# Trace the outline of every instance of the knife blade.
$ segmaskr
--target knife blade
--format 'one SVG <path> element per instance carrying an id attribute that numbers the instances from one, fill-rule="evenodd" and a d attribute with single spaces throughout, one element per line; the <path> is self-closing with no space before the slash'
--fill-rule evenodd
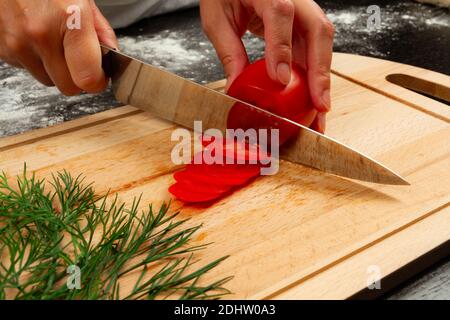
<path id="1" fill-rule="evenodd" d="M 116 99 L 122 103 L 131 105 L 187 128 L 194 129 L 194 121 L 202 121 L 203 130 L 214 128 L 226 132 L 228 114 L 234 104 L 238 103 L 274 119 L 278 122 L 297 126 L 299 130 L 296 140 L 281 148 L 279 158 L 318 169 L 325 172 L 354 179 L 376 183 L 398 185 L 410 185 L 407 181 L 390 169 L 373 159 L 333 139 L 290 120 L 271 113 L 265 110 L 206 87 L 151 65 L 102 45 L 103 55 L 103 67 L 107 76 L 111 78 L 113 91 Z"/>

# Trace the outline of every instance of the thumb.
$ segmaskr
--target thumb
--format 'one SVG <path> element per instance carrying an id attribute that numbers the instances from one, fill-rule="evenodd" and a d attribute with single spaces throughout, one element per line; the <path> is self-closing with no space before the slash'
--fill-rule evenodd
<path id="1" fill-rule="evenodd" d="M 118 49 L 118 42 L 115 33 L 113 29 L 107 20 L 100 11 L 94 1 L 95 0 L 90 0 L 90 5 L 92 10 L 94 21 L 94 25 L 99 41 L 104 44 L 114 49 Z"/>

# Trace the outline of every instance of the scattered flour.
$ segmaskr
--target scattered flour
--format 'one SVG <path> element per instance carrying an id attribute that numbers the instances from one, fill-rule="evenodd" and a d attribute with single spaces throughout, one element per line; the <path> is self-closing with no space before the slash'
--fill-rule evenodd
<path id="1" fill-rule="evenodd" d="M 198 30 L 192 32 L 180 32 L 165 30 L 162 33 L 155 36 L 119 36 L 119 43 L 123 52 L 159 67 L 165 69 L 185 78 L 201 83 L 205 83 L 221 79 L 223 78 L 223 74 L 216 72 L 222 68 L 212 44 L 205 38 L 199 41 L 198 36 Z M 244 45 L 246 46 L 249 59 L 252 61 L 261 57 L 264 53 L 264 41 L 247 33 L 243 38 Z M 215 74 L 215 78 L 211 77 Z"/>
<path id="2" fill-rule="evenodd" d="M 13 134 L 76 118 L 82 115 L 95 113 L 118 105 L 111 93 L 107 92 L 101 95 L 85 95 L 67 98 L 62 96 L 55 88 L 48 88 L 40 84 L 23 70 L 13 69 L 0 61 L 0 136 Z M 327 10 L 327 15 L 336 27 L 335 51 L 356 52 L 363 55 L 385 57 L 390 53 L 386 51 L 385 41 L 395 42 L 410 31 L 419 32 L 433 28 L 447 31 L 450 24 L 450 16 L 440 9 L 422 5 L 411 1 L 381 6 L 381 25 L 379 29 L 373 30 L 367 28 L 367 6 L 363 5 L 348 6 L 345 10 Z M 203 83 L 221 79 L 223 74 L 217 72 L 221 67 L 211 43 L 205 38 L 198 39 L 197 24 L 193 24 L 180 31 L 163 30 L 156 35 L 148 34 L 133 36 L 126 34 L 119 37 L 119 41 L 124 52 L 189 79 Z M 243 37 L 251 61 L 260 58 L 264 52 L 264 41 L 247 34 Z"/>
<path id="3" fill-rule="evenodd" d="M 355 23 L 358 19 L 361 14 L 356 12 L 342 11 L 336 11 L 332 12 L 328 12 L 327 15 L 330 21 L 334 24 L 345 24 L 347 25 Z"/>
<path id="4" fill-rule="evenodd" d="M 45 92 L 46 95 L 52 96 L 58 92 L 53 88 L 48 88 L 39 84 L 27 73 L 24 70 L 18 69 L 15 73 L 9 76 L 4 77 L 0 82 L 0 136 L 8 130 L 7 121 L 13 120 L 16 122 L 12 125 L 18 126 L 31 121 L 30 116 L 36 114 L 37 109 L 31 105 L 27 106 L 24 106 L 24 94 L 31 99 L 34 99 Z"/>
<path id="5" fill-rule="evenodd" d="M 367 28 L 368 15 L 366 5 L 357 5 L 349 6 L 343 10 L 327 10 L 326 14 L 335 27 L 336 31 L 334 45 L 336 51 L 354 51 L 360 54 L 381 57 L 385 57 L 390 53 L 384 51 L 386 38 L 386 34 L 390 36 L 390 41 L 396 41 L 406 34 L 413 32 L 421 32 L 430 28 L 430 26 L 437 28 L 445 28 L 450 26 L 450 15 L 443 13 L 442 9 L 426 6 L 412 2 L 403 2 L 403 3 L 380 5 L 380 15 L 381 23 L 379 28 Z"/>
<path id="6" fill-rule="evenodd" d="M 132 56 L 137 57 L 153 64 L 159 67 L 162 67 L 172 71 L 181 71 L 184 69 L 190 69 L 193 64 L 199 63 L 205 59 L 205 54 L 208 53 L 201 49 L 202 45 L 197 44 L 197 49 L 187 47 L 186 40 L 182 35 L 175 32 L 171 32 L 166 36 L 157 35 L 157 36 L 150 38 L 144 38 L 141 36 L 133 37 L 127 36 L 119 38 L 119 43 L 123 51 Z M 151 57 L 159 57 L 153 61 L 147 61 L 150 56 Z"/>
<path id="7" fill-rule="evenodd" d="M 438 16 L 440 17 L 435 17 L 428 19 L 424 20 L 427 25 L 447 26 L 446 27 L 450 26 L 450 17 L 448 16 Z"/>
<path id="8" fill-rule="evenodd" d="M 100 95 L 83 95 L 71 97 L 65 97 L 61 95 L 57 89 L 53 87 L 49 88 L 41 84 L 24 70 L 13 68 L 0 61 L 0 137 L 19 133 L 33 129 L 45 127 L 67 120 L 73 119 L 85 114 L 90 114 L 110 108 L 115 105 L 112 98 L 109 100 L 110 92 L 106 92 Z"/>
<path id="9" fill-rule="evenodd" d="M 402 19 L 407 20 L 416 20 L 418 19 L 414 16 L 404 14 L 404 15 L 401 16 Z"/>

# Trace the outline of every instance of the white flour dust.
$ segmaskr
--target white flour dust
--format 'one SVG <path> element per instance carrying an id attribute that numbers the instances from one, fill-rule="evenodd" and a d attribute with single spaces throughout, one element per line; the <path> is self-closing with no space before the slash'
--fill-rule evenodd
<path id="1" fill-rule="evenodd" d="M 335 11 L 333 12 L 329 12 L 328 11 L 327 16 L 332 23 L 336 25 L 342 24 L 346 24 L 346 25 L 355 23 L 360 15 L 356 12 L 342 11 Z"/>
<path id="2" fill-rule="evenodd" d="M 40 128 L 76 118 L 81 115 L 94 113 L 108 108 L 111 103 L 108 103 L 106 107 L 100 103 L 108 94 L 107 92 L 100 95 L 82 95 L 70 97 L 63 97 L 55 87 L 46 87 L 33 78 L 29 73 L 22 69 L 13 68 L 0 61 L 0 137 L 19 133 L 33 129 Z"/>
<path id="3" fill-rule="evenodd" d="M 450 26 L 450 18 L 447 16 L 438 16 L 440 17 L 435 17 L 425 20 L 425 23 L 428 25 L 432 25 L 443 26 L 447 27 Z"/>
<path id="4" fill-rule="evenodd" d="M 32 104 L 24 105 L 24 100 L 34 100 L 44 95 L 48 97 L 58 95 L 56 88 L 48 88 L 40 84 L 35 80 L 25 71 L 17 69 L 14 73 L 3 78 L 0 83 L 0 136 L 4 135 L 18 127 L 27 126 L 40 126 L 41 123 L 48 123 L 49 121 L 42 118 L 45 114 L 43 106 L 38 107 Z"/>
<path id="5" fill-rule="evenodd" d="M 335 50 L 356 51 L 362 54 L 384 57 L 390 53 L 383 51 L 383 42 L 386 41 L 386 34 L 391 35 L 391 41 L 396 41 L 404 34 L 413 30 L 416 32 L 421 32 L 430 28 L 445 28 L 450 26 L 450 15 L 443 13 L 441 9 L 412 2 L 407 3 L 389 4 L 384 6 L 380 6 L 380 19 L 381 25 L 377 28 L 368 28 L 367 23 L 370 15 L 367 11 L 367 6 L 350 6 L 346 9 L 326 11 L 327 16 L 334 25 L 336 30 L 335 39 Z"/>
<path id="6" fill-rule="evenodd" d="M 195 32 L 194 36 L 180 32 L 166 30 L 155 36 L 119 36 L 119 42 L 121 50 L 126 53 L 158 67 L 165 69 L 183 77 L 201 83 L 205 83 L 217 80 L 222 79 L 223 75 L 216 72 L 222 68 L 213 46 L 206 38 L 199 40 Z M 243 42 L 246 47 L 248 55 L 252 61 L 261 57 L 264 53 L 264 41 L 247 33 L 243 38 Z M 212 78 L 211 75 L 215 75 L 216 79 Z"/>
<path id="7" fill-rule="evenodd" d="M 152 61 L 148 61 L 157 66 L 162 67 L 175 72 L 191 68 L 193 64 L 200 63 L 208 52 L 202 49 L 202 44 L 196 44 L 197 48 L 189 48 L 183 36 L 175 32 L 171 32 L 166 36 L 157 35 L 157 36 L 150 38 L 145 38 L 141 36 L 133 37 L 127 36 L 118 38 L 120 46 L 127 54 L 145 60 L 149 58 L 158 57 Z"/>

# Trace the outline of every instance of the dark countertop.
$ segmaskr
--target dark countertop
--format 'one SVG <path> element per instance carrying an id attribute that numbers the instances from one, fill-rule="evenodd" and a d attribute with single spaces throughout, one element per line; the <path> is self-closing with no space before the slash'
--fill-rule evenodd
<path id="1" fill-rule="evenodd" d="M 449 10 L 421 4 L 406 0 L 402 1 L 363 0 L 333 1 L 318 1 L 336 27 L 335 51 L 367 55 L 418 66 L 444 73 L 450 75 L 450 15 Z M 117 31 L 122 50 L 132 55 L 198 82 L 205 83 L 223 78 L 221 66 L 210 43 L 202 33 L 197 8 L 144 20 L 128 28 Z M 86 94 L 69 98 L 61 96 L 55 88 L 47 88 L 37 83 L 23 70 L 14 69 L 0 62 L 0 136 L 12 135 L 33 129 L 40 128 L 106 110 L 118 106 L 110 91 L 95 96 Z M 386 297 L 392 299 L 450 299 L 450 256 L 448 258 L 405 284 Z M 381 28 L 370 32 L 366 27 L 366 22 L 369 15 L 366 11 L 367 6 L 377 4 L 381 10 Z M 252 60 L 263 55 L 264 43 L 259 39 L 246 35 L 245 42 Z"/>

